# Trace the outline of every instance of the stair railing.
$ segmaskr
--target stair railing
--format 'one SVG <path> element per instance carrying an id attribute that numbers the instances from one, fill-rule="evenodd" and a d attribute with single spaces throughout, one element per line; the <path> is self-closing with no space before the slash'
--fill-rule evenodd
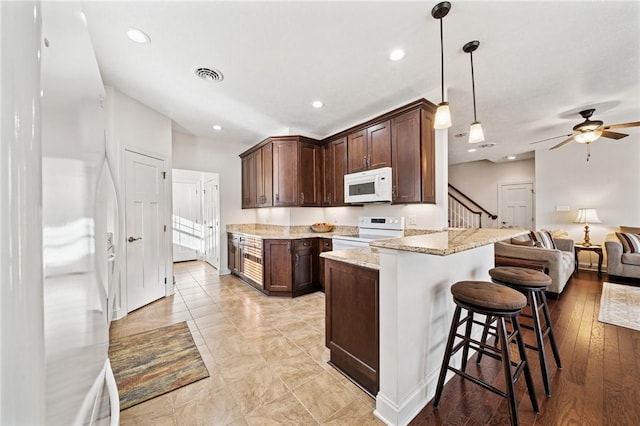
<path id="1" fill-rule="evenodd" d="M 463 228 L 482 228 L 482 214 L 485 213 L 490 219 L 495 220 L 498 216 L 488 211 L 452 185 L 448 183 L 449 189 L 448 199 L 449 215 L 449 226 Z M 452 190 L 456 192 L 458 196 L 452 194 Z"/>

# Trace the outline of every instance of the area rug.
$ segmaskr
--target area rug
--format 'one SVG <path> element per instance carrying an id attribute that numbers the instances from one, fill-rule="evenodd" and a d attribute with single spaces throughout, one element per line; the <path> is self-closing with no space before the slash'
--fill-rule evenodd
<path id="1" fill-rule="evenodd" d="M 210 376 L 196 346 L 186 322 L 181 322 L 173 325 L 115 339 L 110 343 L 109 356 L 120 396 L 120 409 L 124 410 L 135 405 Z"/>
<path id="2" fill-rule="evenodd" d="M 640 330 L 640 287 L 604 282 L 602 292 L 598 321 L 607 323 L 636 330 Z"/>

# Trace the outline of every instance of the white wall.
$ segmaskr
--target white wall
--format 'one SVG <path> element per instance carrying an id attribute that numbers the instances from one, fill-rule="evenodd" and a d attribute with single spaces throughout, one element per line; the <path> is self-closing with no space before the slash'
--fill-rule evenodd
<path id="1" fill-rule="evenodd" d="M 498 215 L 499 209 L 498 199 L 499 195 L 498 184 L 530 182 L 535 182 L 535 161 L 531 159 L 499 163 L 495 163 L 485 160 L 459 164 L 449 166 L 449 183 L 470 197 L 481 206 L 492 213 Z M 483 227 L 499 227 L 498 220 L 493 220 L 483 214 L 482 221 Z"/>
<path id="2" fill-rule="evenodd" d="M 164 168 L 167 174 L 164 187 L 166 204 L 165 213 L 165 219 L 168 230 L 165 235 L 165 272 L 167 279 L 167 294 L 173 294 L 173 265 L 171 228 L 172 206 L 172 149 L 171 120 L 154 110 L 122 93 L 110 86 L 106 86 L 105 108 L 107 112 L 107 154 L 114 164 L 114 178 L 119 189 L 119 204 L 124 211 L 125 206 L 124 151 L 129 150 L 160 159 L 164 161 Z M 121 286 L 120 294 L 123 298 L 126 293 L 126 287 Z M 116 317 L 124 316 L 124 312 L 117 312 Z M 125 224 L 121 223 L 119 229 L 124 229 Z M 124 245 L 120 244 L 120 249 L 124 252 Z M 126 238 L 126 234 L 122 234 L 121 238 Z M 125 263 L 123 270 L 127 267 Z"/>
<path id="3" fill-rule="evenodd" d="M 636 134 L 620 140 L 600 139 L 591 144 L 591 161 L 586 161 L 587 147 L 576 143 L 570 143 L 559 149 L 551 151 L 544 149 L 536 150 L 536 212 L 538 228 L 556 229 L 565 231 L 576 241 L 582 241 L 584 226 L 573 222 L 577 214 L 577 209 L 586 207 L 596 208 L 602 223 L 590 225 L 591 230 L 590 235 L 592 244 L 602 244 L 607 233 L 614 231 L 619 225 L 640 226 L 640 169 L 637 164 L 640 157 L 640 141 Z M 568 212 L 555 210 L 558 205 L 571 207 Z"/>

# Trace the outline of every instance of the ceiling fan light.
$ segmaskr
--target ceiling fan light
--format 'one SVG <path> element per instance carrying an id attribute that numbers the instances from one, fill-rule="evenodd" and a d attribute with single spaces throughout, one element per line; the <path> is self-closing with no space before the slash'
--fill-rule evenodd
<path id="1" fill-rule="evenodd" d="M 434 129 L 438 130 L 443 129 L 447 129 L 452 126 L 451 117 L 449 106 L 448 102 L 443 102 L 438 105 L 435 116 L 434 123 Z"/>
<path id="2" fill-rule="evenodd" d="M 485 140 L 484 135 L 484 133 L 480 122 L 479 121 L 475 121 L 471 124 L 469 132 L 469 138 L 468 142 L 471 143 L 476 143 L 481 142 Z"/>
<path id="3" fill-rule="evenodd" d="M 582 143 L 587 144 L 592 142 L 600 138 L 603 132 L 600 128 L 596 130 L 577 133 L 574 137 L 574 140 L 579 143 Z"/>

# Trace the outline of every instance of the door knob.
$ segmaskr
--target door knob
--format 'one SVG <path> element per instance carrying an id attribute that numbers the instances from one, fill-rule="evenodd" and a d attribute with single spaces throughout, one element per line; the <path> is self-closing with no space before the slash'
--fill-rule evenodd
<path id="1" fill-rule="evenodd" d="M 133 242 L 137 240 L 141 240 L 142 238 L 143 237 L 139 237 L 135 238 L 130 236 L 129 238 L 128 236 L 128 242 Z"/>
<path id="2" fill-rule="evenodd" d="M 209 229 L 213 229 L 213 226 L 208 226 Z"/>

